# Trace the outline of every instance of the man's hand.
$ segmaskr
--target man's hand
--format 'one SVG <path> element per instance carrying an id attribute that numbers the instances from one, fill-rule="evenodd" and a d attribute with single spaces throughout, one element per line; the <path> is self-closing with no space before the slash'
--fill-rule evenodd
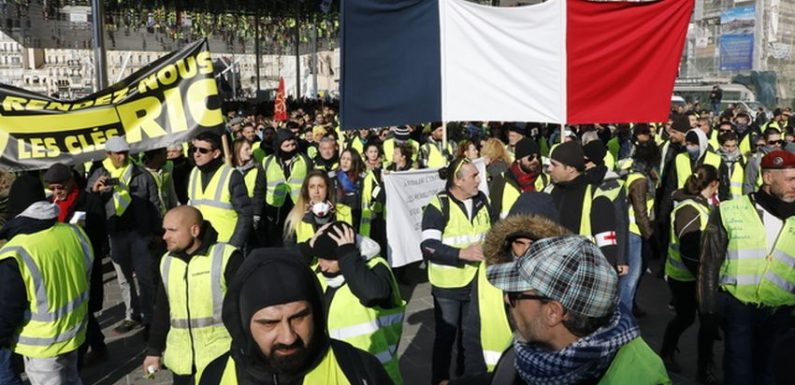
<path id="1" fill-rule="evenodd" d="M 338 246 L 341 246 L 349 244 L 355 244 L 355 234 L 352 228 L 346 226 L 342 229 L 339 227 L 333 227 L 331 232 L 328 233 L 329 237 L 336 242 Z"/>
<path id="2" fill-rule="evenodd" d="M 627 265 L 618 265 L 617 267 L 617 271 L 619 276 L 623 276 L 629 273 L 629 266 Z"/>
<path id="3" fill-rule="evenodd" d="M 106 186 L 105 183 L 108 178 L 108 176 L 100 176 L 96 181 L 92 187 L 92 191 L 96 193 L 97 192 L 104 192 L 108 191 L 113 187 L 111 186 Z"/>
<path id="4" fill-rule="evenodd" d="M 146 377 L 152 376 L 155 372 L 161 370 L 161 357 L 157 356 L 146 356 L 143 362 L 143 370 Z M 154 370 L 150 370 L 150 368 L 153 369 Z"/>
<path id="5" fill-rule="evenodd" d="M 333 223 L 329 222 L 319 228 L 312 237 L 309 241 L 309 243 L 308 243 L 310 247 L 313 247 L 316 240 L 325 229 L 329 227 L 329 226 Z"/>
<path id="6" fill-rule="evenodd" d="M 483 252 L 480 244 L 473 244 L 459 251 L 459 259 L 469 262 L 479 262 L 484 260 Z"/>

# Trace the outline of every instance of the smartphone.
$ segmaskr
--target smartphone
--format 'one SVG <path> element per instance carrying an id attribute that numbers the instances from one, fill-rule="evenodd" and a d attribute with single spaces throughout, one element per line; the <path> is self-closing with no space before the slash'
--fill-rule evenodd
<path id="1" fill-rule="evenodd" d="M 119 183 L 119 178 L 109 178 L 105 180 L 104 185 L 108 186 L 112 186 L 120 184 Z"/>

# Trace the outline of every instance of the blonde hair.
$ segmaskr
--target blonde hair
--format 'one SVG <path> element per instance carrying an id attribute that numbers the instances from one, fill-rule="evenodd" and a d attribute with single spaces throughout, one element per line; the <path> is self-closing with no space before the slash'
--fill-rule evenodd
<path id="1" fill-rule="evenodd" d="M 495 138 L 488 138 L 483 145 L 481 151 L 481 156 L 490 158 L 492 162 L 497 160 L 501 160 L 507 164 L 510 165 L 512 161 L 510 155 L 504 145 L 501 141 Z"/>
<path id="2" fill-rule="evenodd" d="M 285 221 L 284 228 L 284 240 L 296 234 L 298 224 L 302 221 L 304 216 L 309 209 L 310 198 L 309 197 L 308 184 L 310 180 L 315 177 L 321 177 L 326 185 L 326 200 L 335 203 L 334 185 L 326 172 L 321 170 L 313 170 L 308 173 L 301 186 L 300 193 L 294 206 L 288 214 Z"/>

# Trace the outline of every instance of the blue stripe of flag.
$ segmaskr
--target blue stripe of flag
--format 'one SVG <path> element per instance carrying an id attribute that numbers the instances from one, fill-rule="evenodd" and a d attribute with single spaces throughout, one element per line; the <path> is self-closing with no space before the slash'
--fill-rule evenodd
<path id="1" fill-rule="evenodd" d="M 343 129 L 354 129 L 437 121 L 441 120 L 441 91 L 440 34 L 438 0 L 342 0 L 341 84 L 341 124 Z"/>

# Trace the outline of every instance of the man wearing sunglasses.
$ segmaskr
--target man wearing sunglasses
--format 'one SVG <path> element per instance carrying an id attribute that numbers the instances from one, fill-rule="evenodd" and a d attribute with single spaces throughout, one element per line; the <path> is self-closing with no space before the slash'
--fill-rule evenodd
<path id="1" fill-rule="evenodd" d="M 549 182 L 549 177 L 542 171 L 540 147 L 534 140 L 525 137 L 515 142 L 515 160 L 507 171 L 495 177 L 491 184 L 490 196 L 494 213 L 498 213 L 501 218 L 505 218 L 514 203 L 521 193 L 531 191 L 542 191 Z"/>
<path id="2" fill-rule="evenodd" d="M 193 141 L 193 158 L 196 165 L 189 178 L 188 192 L 191 206 L 198 208 L 206 220 L 211 223 L 218 234 L 218 241 L 228 243 L 238 248 L 242 248 L 247 239 L 253 220 L 250 201 L 242 174 L 232 167 L 224 163 L 223 154 L 221 150 L 221 137 L 216 133 L 207 131 L 198 134 Z"/>
<path id="3" fill-rule="evenodd" d="M 498 364 L 492 384 L 570 384 L 593 383 L 662 384 L 671 383 L 661 359 L 640 336 L 639 326 L 624 306 L 618 306 L 617 273 L 594 244 L 582 236 L 567 235 L 542 239 L 532 243 L 527 251 L 515 261 L 490 266 L 487 273 L 488 281 L 497 288 L 505 292 L 505 301 L 509 306 L 512 320 L 517 332 L 517 339 Z"/>
<path id="4" fill-rule="evenodd" d="M 784 142 L 780 132 L 775 128 L 767 128 L 764 132 L 764 145 L 758 147 L 757 152 L 750 156 L 747 163 L 745 171 L 745 179 L 742 190 L 743 196 L 756 191 L 762 185 L 761 164 L 762 158 L 769 153 L 783 148 Z"/>

